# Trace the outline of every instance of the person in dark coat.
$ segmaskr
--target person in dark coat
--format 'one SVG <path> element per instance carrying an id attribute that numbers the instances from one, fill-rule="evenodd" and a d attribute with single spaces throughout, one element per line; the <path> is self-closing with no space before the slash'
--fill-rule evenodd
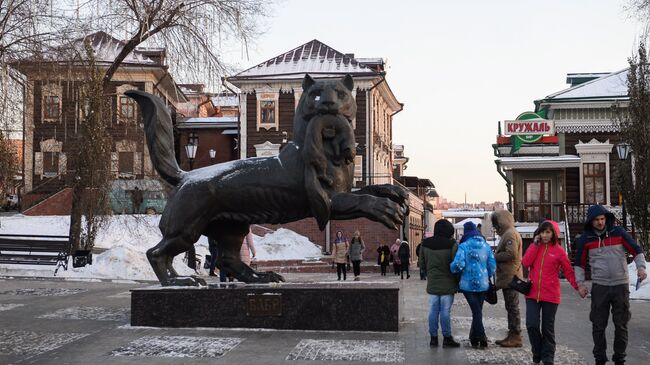
<path id="1" fill-rule="evenodd" d="M 209 251 L 211 256 L 210 258 L 209 269 L 209 276 L 217 276 L 214 271 L 216 266 L 217 256 L 218 253 L 217 248 L 217 241 L 211 238 L 208 238 Z"/>
<path id="2" fill-rule="evenodd" d="M 378 257 L 377 262 L 380 267 L 382 276 L 386 276 L 387 268 L 389 264 L 390 250 L 390 248 L 385 244 L 383 244 L 378 247 L 377 251 L 378 253 Z"/>
<path id="3" fill-rule="evenodd" d="M 426 269 L 420 266 L 420 261 L 419 263 L 420 258 L 420 254 L 422 245 L 422 242 L 416 246 L 416 256 L 418 259 L 417 266 L 419 267 L 420 279 L 421 280 L 426 280 Z"/>
<path id="4" fill-rule="evenodd" d="M 409 245 L 407 241 L 402 241 L 398 251 L 399 261 L 400 259 L 400 269 L 401 267 L 400 273 L 401 279 L 404 279 L 404 273 L 405 271 L 408 279 L 410 278 L 409 268 L 410 262 L 410 249 Z"/>
<path id="5" fill-rule="evenodd" d="M 443 337 L 443 347 L 457 347 L 461 345 L 452 338 L 451 315 L 451 310 L 454 300 L 454 295 L 458 289 L 458 276 L 451 273 L 450 265 L 459 247 L 452 237 L 454 233 L 454 227 L 449 221 L 442 219 L 435 223 L 433 236 L 425 239 L 421 244 L 419 255 L 418 266 L 426 273 L 427 285 L 426 290 L 429 295 L 430 301 L 429 320 L 430 346 L 438 347 L 438 325 L 440 321 Z"/>

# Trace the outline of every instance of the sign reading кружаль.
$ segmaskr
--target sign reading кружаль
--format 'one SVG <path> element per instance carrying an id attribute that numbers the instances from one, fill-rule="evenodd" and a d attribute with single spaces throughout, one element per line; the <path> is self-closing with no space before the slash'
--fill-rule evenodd
<path id="1" fill-rule="evenodd" d="M 519 120 L 508 120 L 504 121 L 504 135 L 555 135 L 554 121 L 541 118 L 533 118 L 535 119 Z"/>

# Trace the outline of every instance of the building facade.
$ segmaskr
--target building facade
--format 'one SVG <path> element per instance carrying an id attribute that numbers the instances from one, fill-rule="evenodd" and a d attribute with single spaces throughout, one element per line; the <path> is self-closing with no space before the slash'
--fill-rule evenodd
<path id="1" fill-rule="evenodd" d="M 81 63 L 54 60 L 46 62 L 21 62 L 14 65 L 26 76 L 24 108 L 24 177 L 22 209 L 30 214 L 69 214 L 71 203 L 69 191 L 76 166 L 75 156 L 79 153 L 79 141 L 82 136 L 80 132 L 88 111 L 82 95 L 87 82 L 87 68 Z M 113 140 L 110 167 L 114 180 L 131 182 L 113 184 L 116 189 L 132 189 L 137 185 L 142 191 L 152 188 L 161 189 L 159 184 L 146 182 L 154 179 L 156 174 L 151 164 L 145 139 L 142 121 L 135 101 L 123 94 L 130 89 L 143 90 L 163 98 L 175 117 L 176 104 L 188 101 L 170 75 L 165 64 L 165 49 L 136 48 L 124 61 L 112 78 L 107 97 L 111 100 L 107 116 L 110 121 L 109 130 Z M 102 68 L 108 67 L 124 43 L 102 32 L 89 36 L 94 50 L 97 64 Z M 48 204 L 47 200 L 57 195 L 52 204 Z"/>
<path id="2" fill-rule="evenodd" d="M 625 115 L 629 100 L 627 93 L 627 69 L 613 73 L 577 74 L 567 74 L 568 89 L 557 92 L 535 102 L 535 111 L 521 114 L 517 119 L 503 122 L 494 148 L 497 169 L 506 182 L 509 195 L 509 207 L 519 222 L 536 222 L 545 218 L 565 221 L 570 229 L 569 238 L 581 232 L 588 206 L 598 203 L 610 206 L 615 214 L 621 219 L 621 210 L 616 179 L 617 168 L 621 162 L 614 147 L 620 142 L 618 122 Z"/>

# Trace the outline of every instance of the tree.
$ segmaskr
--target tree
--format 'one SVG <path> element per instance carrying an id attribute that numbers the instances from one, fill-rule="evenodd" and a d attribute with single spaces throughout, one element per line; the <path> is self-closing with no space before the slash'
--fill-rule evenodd
<path id="1" fill-rule="evenodd" d="M 239 41 L 246 47 L 250 40 L 257 35 L 258 19 L 266 14 L 266 2 L 262 0 L 189 0 L 183 1 L 161 0 L 89 0 L 77 6 L 72 1 L 67 17 L 78 25 L 77 32 L 88 34 L 100 30 L 110 34 L 126 34 L 125 42 L 110 65 L 104 68 L 97 66 L 93 61 L 92 51 L 87 48 L 86 59 L 92 71 L 90 101 L 91 107 L 84 130 L 74 178 L 70 234 L 74 250 L 91 249 L 94 243 L 94 235 L 105 211 L 108 191 L 109 171 L 110 138 L 103 115 L 104 105 L 101 101 L 104 95 L 108 94 L 111 79 L 126 57 L 139 46 L 144 45 L 164 47 L 168 51 L 171 68 L 185 78 L 203 79 L 207 77 L 214 82 L 228 69 L 218 53 L 222 42 Z"/>
<path id="2" fill-rule="evenodd" d="M 630 67 L 628 74 L 628 85 L 629 105 L 626 115 L 622 117 L 620 125 L 622 140 L 630 144 L 632 153 L 630 158 L 619 169 L 618 179 L 625 201 L 625 205 L 638 232 L 638 240 L 646 252 L 650 254 L 650 193 L 650 143 L 650 65 L 648 64 L 647 53 L 644 43 L 640 43 L 638 54 L 628 60 Z"/>

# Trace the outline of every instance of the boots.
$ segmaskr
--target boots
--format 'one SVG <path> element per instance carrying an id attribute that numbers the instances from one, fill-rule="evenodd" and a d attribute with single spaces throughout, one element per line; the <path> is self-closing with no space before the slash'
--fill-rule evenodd
<path id="1" fill-rule="evenodd" d="M 430 347 L 437 347 L 438 345 L 438 337 L 436 336 L 431 336 L 430 343 Z"/>
<path id="2" fill-rule="evenodd" d="M 442 343 L 443 348 L 454 347 L 459 347 L 460 345 L 460 343 L 456 342 L 452 336 L 444 336 L 443 341 L 443 345 Z"/>
<path id="3" fill-rule="evenodd" d="M 517 335 L 509 333 L 508 337 L 507 337 L 503 340 L 499 342 L 498 343 L 499 346 L 509 348 L 522 347 L 523 345 L 523 341 L 521 335 Z"/>

